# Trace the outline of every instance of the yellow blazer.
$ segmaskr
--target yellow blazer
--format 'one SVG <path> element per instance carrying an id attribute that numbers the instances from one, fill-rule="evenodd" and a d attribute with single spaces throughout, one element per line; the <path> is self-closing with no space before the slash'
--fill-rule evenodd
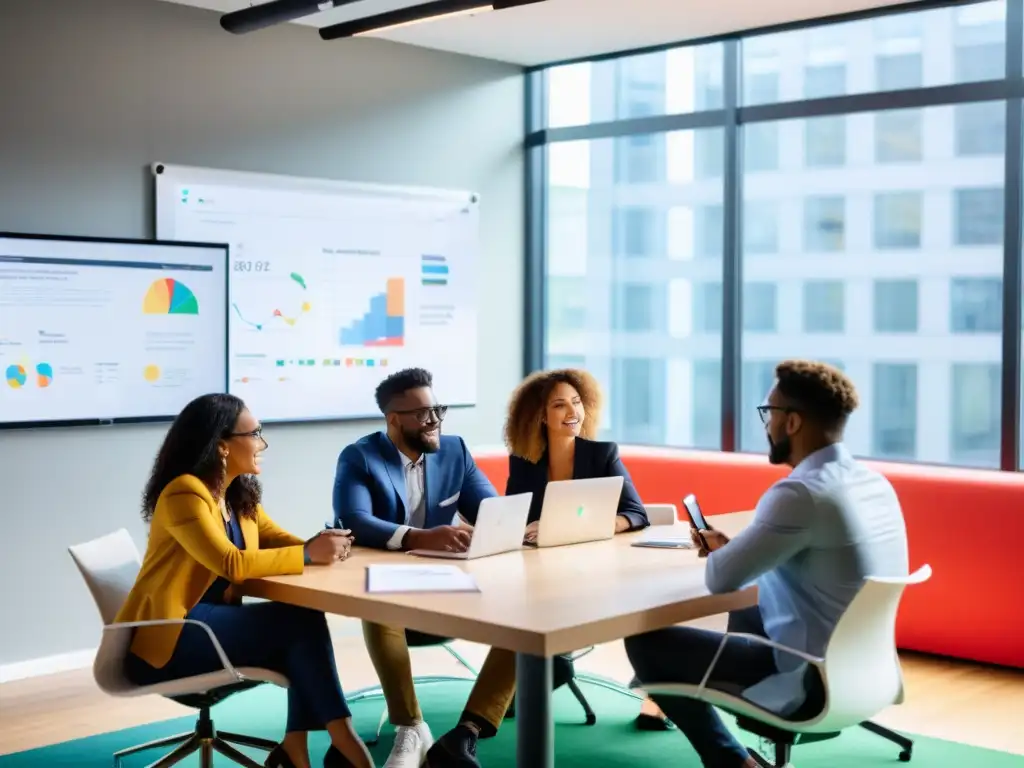
<path id="1" fill-rule="evenodd" d="M 165 619 L 183 619 L 219 576 L 237 584 L 251 578 L 302 573 L 304 565 L 303 540 L 285 531 L 274 523 L 258 505 L 256 519 L 240 516 L 239 521 L 246 548 L 240 551 L 228 538 L 219 507 L 206 485 L 194 475 L 182 475 L 171 481 L 161 493 L 151 520 L 148 544 L 138 577 L 115 622 L 128 622 Z M 162 668 L 170 660 L 183 625 L 136 628 L 130 650 L 153 667 Z"/>

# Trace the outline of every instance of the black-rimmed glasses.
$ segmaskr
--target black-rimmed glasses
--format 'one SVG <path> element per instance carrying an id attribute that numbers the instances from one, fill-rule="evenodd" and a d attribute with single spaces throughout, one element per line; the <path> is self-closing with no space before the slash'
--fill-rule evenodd
<path id="1" fill-rule="evenodd" d="M 395 410 L 391 412 L 401 415 L 412 415 L 416 421 L 422 425 L 435 421 L 440 422 L 444 420 L 449 406 L 441 405 L 413 409 Z"/>
<path id="2" fill-rule="evenodd" d="M 785 413 L 793 413 L 797 410 L 789 407 L 766 405 L 768 404 L 763 404 L 756 407 L 763 425 L 766 425 L 770 419 L 772 411 L 779 411 Z"/>
<path id="3" fill-rule="evenodd" d="M 267 442 L 263 435 L 263 426 L 261 425 L 253 430 L 246 432 L 231 432 L 226 436 L 230 438 L 239 437 L 250 437 L 259 439 L 267 446 Z"/>

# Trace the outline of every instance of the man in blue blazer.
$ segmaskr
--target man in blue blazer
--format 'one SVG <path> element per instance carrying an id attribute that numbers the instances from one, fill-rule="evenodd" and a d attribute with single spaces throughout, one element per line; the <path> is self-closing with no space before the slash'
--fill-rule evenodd
<path id="1" fill-rule="evenodd" d="M 498 494 L 488 478 L 480 472 L 461 437 L 440 435 L 446 408 L 435 400 L 430 373 L 420 368 L 401 370 L 385 379 L 376 390 L 376 401 L 387 421 L 387 432 L 370 434 L 343 449 L 338 461 L 333 496 L 336 526 L 351 530 L 357 545 L 392 550 L 429 549 L 458 552 L 467 550 L 481 500 Z M 411 637 L 423 645 L 433 639 L 410 630 L 363 622 L 364 638 L 387 702 L 390 722 L 397 727 L 394 746 L 384 768 L 420 768 L 424 763 L 432 768 L 477 768 L 476 740 L 494 734 L 503 719 L 515 690 L 515 655 L 508 651 L 492 648 L 480 672 L 459 724 L 435 743 L 417 702 L 408 647 Z"/>

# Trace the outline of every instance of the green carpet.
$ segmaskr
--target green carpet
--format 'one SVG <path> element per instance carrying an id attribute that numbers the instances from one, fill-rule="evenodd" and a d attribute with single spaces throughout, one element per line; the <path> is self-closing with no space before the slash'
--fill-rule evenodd
<path id="1" fill-rule="evenodd" d="M 599 719 L 595 727 L 582 725 L 582 711 L 570 692 L 563 689 L 555 693 L 557 765 L 561 768 L 700 768 L 695 754 L 679 732 L 640 733 L 633 730 L 631 722 L 637 711 L 637 702 L 620 694 L 585 684 L 581 685 Z M 111 768 L 113 751 L 189 729 L 195 718 L 186 717 L 0 757 L 0 768 L 55 768 L 60 766 Z M 794 761 L 799 768 L 868 768 L 898 765 L 898 747 L 861 730 L 852 730 L 833 740 L 795 748 Z M 269 685 L 234 696 L 213 710 L 215 723 L 225 730 L 279 739 L 284 721 L 285 693 Z M 912 764 L 925 768 L 1024 768 L 1024 757 L 919 736 L 916 740 Z M 442 683 L 421 686 L 418 692 L 429 723 L 437 736 L 454 723 L 469 692 L 468 683 Z M 482 742 L 479 755 L 484 768 L 514 768 L 515 722 L 509 720 L 496 738 Z M 353 708 L 357 726 L 363 734 L 373 732 L 384 703 L 376 699 L 356 703 Z M 372 751 L 378 766 L 384 765 L 391 743 L 390 731 L 386 728 L 380 744 Z M 125 768 L 142 768 L 161 755 L 152 752 L 124 761 Z M 311 753 L 315 760 L 326 748 L 326 734 L 311 735 Z M 198 758 L 178 765 L 198 766 Z M 748 744 L 758 743 L 748 735 L 741 736 Z M 227 766 L 227 759 L 215 758 L 217 764 Z"/>

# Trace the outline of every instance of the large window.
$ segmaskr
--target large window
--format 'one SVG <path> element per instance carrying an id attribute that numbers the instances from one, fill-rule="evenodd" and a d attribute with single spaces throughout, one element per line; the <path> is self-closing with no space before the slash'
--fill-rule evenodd
<path id="1" fill-rule="evenodd" d="M 542 341 L 528 324 L 534 368 L 572 360 L 592 371 L 606 389 L 603 436 L 622 442 L 765 452 L 767 444 L 756 408 L 771 387 L 777 362 L 797 356 L 839 364 L 858 388 L 861 406 L 848 425 L 846 442 L 857 456 L 1010 469 L 1001 443 L 1024 427 L 1001 415 L 1003 398 L 1017 371 L 1004 365 L 1004 333 L 1016 344 L 1020 329 L 1004 327 L 1024 292 L 1015 270 L 1007 295 L 1005 266 L 1020 258 L 1021 243 L 1005 242 L 1024 216 L 1004 185 L 1016 179 L 1020 136 L 1007 136 L 1007 108 L 1024 84 L 1019 68 L 1007 69 L 1007 51 L 1023 32 L 1010 29 L 1006 0 L 987 0 L 794 28 L 784 32 L 750 33 L 722 42 L 558 66 L 528 77 L 543 82 L 547 105 L 534 118 L 530 169 L 543 168 L 546 190 L 529 247 L 541 241 L 544 288 L 527 294 L 546 300 Z M 735 88 L 725 73 L 741 73 Z"/>

